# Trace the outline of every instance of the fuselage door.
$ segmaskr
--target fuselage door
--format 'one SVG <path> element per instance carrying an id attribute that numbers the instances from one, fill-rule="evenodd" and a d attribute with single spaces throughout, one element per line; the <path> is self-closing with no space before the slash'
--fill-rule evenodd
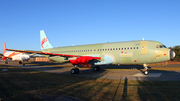
<path id="1" fill-rule="evenodd" d="M 148 54 L 147 47 L 148 49 L 147 44 L 148 46 L 148 41 L 141 41 L 141 54 L 144 55 Z"/>

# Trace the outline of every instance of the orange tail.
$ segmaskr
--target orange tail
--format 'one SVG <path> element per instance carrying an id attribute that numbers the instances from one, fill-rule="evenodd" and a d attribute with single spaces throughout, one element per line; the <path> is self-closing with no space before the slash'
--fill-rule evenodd
<path id="1" fill-rule="evenodd" d="M 6 51 L 6 46 L 4 41 L 4 54 Z"/>
<path id="2" fill-rule="evenodd" d="M 6 57 L 4 55 L 6 52 L 6 46 L 4 41 L 4 51 L 3 56 L 2 60 L 5 61 L 6 59 Z"/>

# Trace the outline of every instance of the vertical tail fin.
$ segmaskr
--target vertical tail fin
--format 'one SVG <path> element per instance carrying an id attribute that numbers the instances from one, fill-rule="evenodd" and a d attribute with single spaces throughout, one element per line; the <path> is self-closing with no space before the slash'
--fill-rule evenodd
<path id="1" fill-rule="evenodd" d="M 6 54 L 6 46 L 4 41 L 4 51 L 2 60 L 5 61 L 6 61 L 5 52 Z"/>
<path id="2" fill-rule="evenodd" d="M 40 39 L 41 45 L 41 49 L 44 49 L 53 48 L 48 39 L 43 29 L 42 31 L 41 29 L 40 34 Z"/>
<path id="3" fill-rule="evenodd" d="M 4 54 L 6 51 L 6 45 L 4 41 Z"/>

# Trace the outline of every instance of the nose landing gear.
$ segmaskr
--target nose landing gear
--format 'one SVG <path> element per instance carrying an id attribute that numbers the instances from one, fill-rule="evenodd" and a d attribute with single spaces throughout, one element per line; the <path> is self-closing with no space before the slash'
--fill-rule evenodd
<path id="1" fill-rule="evenodd" d="M 149 74 L 148 67 L 148 65 L 147 64 L 143 64 L 144 70 L 145 68 L 144 74 L 147 75 Z"/>

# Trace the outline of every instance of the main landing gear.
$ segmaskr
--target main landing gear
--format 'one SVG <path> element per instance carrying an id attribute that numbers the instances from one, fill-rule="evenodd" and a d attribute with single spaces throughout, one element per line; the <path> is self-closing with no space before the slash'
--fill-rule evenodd
<path id="1" fill-rule="evenodd" d="M 149 74 L 148 67 L 148 65 L 147 64 L 143 64 L 144 70 L 145 68 L 144 74 L 147 75 Z"/>
<path id="2" fill-rule="evenodd" d="M 10 60 L 7 58 L 5 61 L 5 65 L 6 63 L 7 65 Z"/>
<path id="3" fill-rule="evenodd" d="M 78 70 L 77 65 L 75 65 L 74 68 L 71 69 L 71 74 L 78 74 L 79 72 L 79 68 Z"/>
<path id="4" fill-rule="evenodd" d="M 19 61 L 19 64 L 23 64 L 21 65 L 25 66 L 24 61 Z"/>
<path id="5" fill-rule="evenodd" d="M 6 62 L 5 60 L 5 64 L 8 64 L 7 60 Z"/>
<path id="6" fill-rule="evenodd" d="M 79 72 L 79 68 L 78 70 L 77 65 L 75 65 L 74 68 L 71 69 L 71 74 L 78 74 Z M 95 71 L 100 71 L 100 67 L 98 66 L 96 66 L 92 69 Z"/>

